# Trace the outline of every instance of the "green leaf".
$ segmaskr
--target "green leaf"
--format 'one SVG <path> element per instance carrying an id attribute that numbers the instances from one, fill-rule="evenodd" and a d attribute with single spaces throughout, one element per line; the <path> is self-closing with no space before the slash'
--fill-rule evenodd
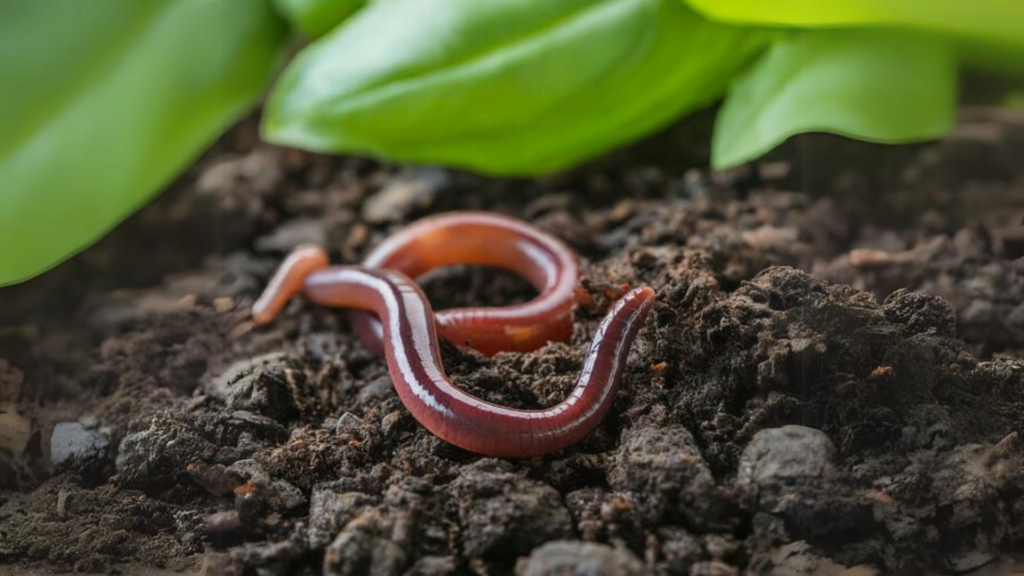
<path id="1" fill-rule="evenodd" d="M 798 32 L 776 43 L 731 87 L 716 123 L 712 149 L 712 163 L 717 168 L 729 167 L 760 156 L 793 135 L 808 132 L 829 132 L 870 141 L 894 143 L 936 138 L 947 132 L 953 126 L 958 88 L 955 58 L 946 44 L 934 38 L 910 33 L 864 29 L 855 31 Z"/>
<path id="2" fill-rule="evenodd" d="M 566 167 L 649 133 L 686 112 L 708 104 L 722 93 L 729 79 L 771 37 L 766 33 L 717 25 L 704 20 L 675 0 L 487 0 L 381 0 L 371 3 L 337 29 L 302 51 L 284 72 L 269 101 L 262 126 L 266 140 L 318 151 L 367 153 L 405 161 L 450 164 L 489 173 L 522 174 L 544 173 Z"/>
<path id="3" fill-rule="evenodd" d="M 896 26 L 917 28 L 964 37 L 971 37 L 989 42 L 1022 45 L 1024 41 L 1024 3 L 1019 0 L 808 0 L 684 0 L 708 18 L 733 23 L 806 27 Z"/>
<path id="4" fill-rule="evenodd" d="M 973 70 L 985 72 L 1009 78 L 1024 79 L 1024 44 L 1014 46 L 1005 44 L 971 40 L 957 42 L 956 47 L 962 62 L 965 66 Z"/>
<path id="5" fill-rule="evenodd" d="M 307 37 L 313 39 L 318 38 L 329 31 L 357 10 L 364 4 L 366 0 L 274 0 L 274 5 L 281 14 Z"/>
<path id="6" fill-rule="evenodd" d="M 8 0 L 0 3 L 0 162 L 0 244 L 5 247 L 0 258 L 0 285 L 16 282 L 38 274 L 91 243 L 148 200 L 258 98 L 274 69 L 283 45 L 285 28 L 273 15 L 268 3 L 249 0 L 169 0 L 158 2 L 131 0 Z"/>

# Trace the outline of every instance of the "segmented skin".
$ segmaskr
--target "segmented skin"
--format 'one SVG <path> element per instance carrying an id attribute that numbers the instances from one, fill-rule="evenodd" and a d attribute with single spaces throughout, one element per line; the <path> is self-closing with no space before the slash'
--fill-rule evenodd
<path id="1" fill-rule="evenodd" d="M 479 265 L 503 268 L 524 277 L 537 289 L 538 295 L 529 302 L 513 306 L 448 309 L 436 311 L 437 330 L 442 337 L 457 345 L 471 347 L 489 356 L 504 351 L 533 351 L 550 341 L 565 342 L 571 338 L 574 291 L 579 278 L 579 264 L 575 253 L 559 239 L 522 221 L 495 214 L 475 212 L 457 212 L 422 219 L 391 236 L 369 253 L 361 264 L 366 267 L 398 270 L 415 279 L 435 269 L 456 265 Z M 380 323 L 370 314 L 352 313 L 353 325 L 365 346 L 380 353 L 382 333 Z"/>
<path id="2" fill-rule="evenodd" d="M 574 389 L 567 399 L 552 407 L 536 410 L 521 410 L 497 405 L 473 396 L 452 384 L 443 370 L 437 333 L 446 326 L 457 326 L 468 342 L 497 342 L 479 336 L 488 332 L 500 332 L 508 316 L 491 312 L 511 309 L 513 318 L 531 318 L 518 307 L 491 309 L 463 309 L 446 311 L 454 320 L 447 325 L 439 321 L 443 313 L 435 314 L 421 289 L 407 274 L 398 270 L 352 266 L 328 266 L 327 254 L 318 246 L 302 246 L 289 255 L 253 307 L 253 319 L 260 325 L 271 321 L 291 297 L 300 292 L 309 300 L 322 305 L 371 312 L 378 318 L 379 331 L 371 336 L 386 359 L 394 385 L 403 404 L 421 424 L 444 441 L 483 455 L 513 458 L 537 456 L 569 446 L 586 436 L 603 419 L 612 403 L 625 367 L 630 347 L 653 304 L 655 291 L 647 287 L 636 288 L 619 299 L 599 326 Z M 561 293 L 565 275 L 557 273 L 557 262 L 566 263 L 563 255 L 551 253 L 534 260 L 548 263 L 546 271 L 524 265 L 516 270 L 532 280 L 551 280 L 538 298 L 544 303 L 546 293 Z M 440 256 L 425 258 L 422 246 L 432 246 L 429 242 L 416 249 L 384 251 L 380 254 L 413 254 L 406 259 L 379 256 L 381 262 L 404 262 L 412 272 L 455 262 Z M 552 324 L 537 318 L 522 325 L 544 327 Z M 519 249 L 530 254 L 537 244 L 526 242 Z M 574 269 L 569 290 L 569 313 L 576 274 Z M 439 239 L 433 246 L 450 245 L 451 239 Z M 494 258 L 484 263 L 477 259 L 469 263 L 497 265 Z M 468 258 L 476 254 L 473 249 L 461 254 Z M 450 231 L 455 227 L 423 228 Z M 474 214 L 472 221 L 479 224 L 481 215 Z M 408 241 L 395 246 L 409 246 Z"/>

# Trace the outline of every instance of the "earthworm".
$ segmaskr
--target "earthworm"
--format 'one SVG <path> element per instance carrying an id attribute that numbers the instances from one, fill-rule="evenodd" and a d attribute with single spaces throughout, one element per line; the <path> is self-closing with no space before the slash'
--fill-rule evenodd
<path id="1" fill-rule="evenodd" d="M 369 253 L 362 263 L 364 267 L 393 269 L 415 278 L 440 267 L 464 264 L 491 266 L 506 269 L 527 279 L 540 292 L 535 298 L 523 304 L 502 307 L 450 309 L 437 311 L 435 315 L 439 334 L 454 344 L 473 348 L 489 356 L 502 351 L 533 351 L 550 341 L 567 342 L 572 334 L 572 312 L 574 291 L 578 281 L 579 264 L 575 253 L 560 240 L 524 222 L 500 215 L 476 212 L 457 212 L 422 219 L 391 236 Z M 366 346 L 381 354 L 381 323 L 370 314 L 359 312 L 352 314 L 353 326 Z"/>
<path id="2" fill-rule="evenodd" d="M 575 388 L 569 397 L 553 407 L 536 410 L 513 409 L 484 401 L 454 386 L 445 374 L 440 357 L 435 315 L 420 287 L 404 273 L 393 270 L 346 266 L 320 267 L 327 257 L 319 247 L 305 246 L 288 257 L 254 307 L 253 316 L 258 323 L 268 322 L 279 311 L 298 283 L 307 298 L 322 305 L 353 308 L 373 312 L 382 320 L 384 353 L 399 398 L 415 418 L 432 433 L 449 443 L 480 454 L 499 457 L 534 457 L 571 445 L 586 436 L 603 418 L 612 404 L 633 341 L 653 303 L 654 293 L 650 287 L 637 288 L 620 298 L 599 326 Z"/>

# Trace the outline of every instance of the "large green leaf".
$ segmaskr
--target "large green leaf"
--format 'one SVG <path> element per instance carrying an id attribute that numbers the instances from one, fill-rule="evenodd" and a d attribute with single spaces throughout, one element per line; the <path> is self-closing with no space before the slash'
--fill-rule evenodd
<path id="1" fill-rule="evenodd" d="M 0 6 L 0 174 L 0 285 L 22 280 L 39 273 L 92 242 L 151 197 L 256 100 L 272 74 L 284 41 L 284 25 L 273 16 L 268 2 L 251 0 L 4 0 Z"/>
<path id="2" fill-rule="evenodd" d="M 332 29 L 364 4 L 366 0 L 274 0 L 275 5 L 279 12 L 308 38 L 318 38 Z"/>
<path id="3" fill-rule="evenodd" d="M 709 18 L 734 23 L 807 27 L 839 27 L 869 25 L 913 27 L 992 42 L 1022 45 L 1024 41 L 1024 2 L 1019 0 L 748 0 L 684 0 Z"/>
<path id="4" fill-rule="evenodd" d="M 319 151 L 368 153 L 406 161 L 451 164 L 490 173 L 519 174 L 543 173 L 565 167 L 653 131 L 683 113 L 705 105 L 721 94 L 729 78 L 765 44 L 768 34 L 709 23 L 675 0 L 487 0 L 377 0 L 298 55 L 276 85 L 263 120 L 263 134 L 270 141 Z"/>
<path id="5" fill-rule="evenodd" d="M 953 126 L 958 88 L 955 58 L 946 44 L 935 38 L 910 33 L 864 29 L 851 31 L 799 32 L 775 43 L 730 89 L 715 125 L 712 160 L 716 167 L 728 167 L 757 157 L 770 150 L 790 136 L 806 132 L 829 132 L 871 141 L 894 143 L 934 138 L 946 133 Z"/>

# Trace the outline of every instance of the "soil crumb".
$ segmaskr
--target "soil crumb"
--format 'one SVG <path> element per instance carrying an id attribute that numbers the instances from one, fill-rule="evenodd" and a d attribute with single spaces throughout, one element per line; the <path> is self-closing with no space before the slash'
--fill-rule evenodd
<path id="1" fill-rule="evenodd" d="M 1024 122 L 972 112 L 957 133 L 940 142 L 892 149 L 821 136 L 799 138 L 759 163 L 723 173 L 705 170 L 706 126 L 697 120 L 576 171 L 537 180 L 490 179 L 458 172 L 314 155 L 257 143 L 252 120 L 239 125 L 160 198 L 94 247 L 38 280 L 0 292 L 0 563 L 21 574 L 56 572 L 347 575 L 655 575 L 968 573 L 996 563 L 1024 543 L 1024 168 Z M 628 369 L 610 414 L 589 438 L 563 451 L 523 462 L 483 458 L 450 446 L 429 434 L 402 408 L 383 362 L 359 344 L 341 313 L 294 301 L 273 326 L 255 328 L 246 311 L 283 254 L 301 242 L 322 242 L 337 262 L 354 262 L 386 236 L 421 216 L 459 209 L 490 210 L 526 219 L 571 243 L 584 260 L 573 342 L 489 358 L 445 344 L 444 365 L 459 386 L 487 400 L 523 409 L 556 404 L 572 388 L 587 343 L 608 308 L 628 286 L 651 285 L 658 301 L 630 356 Z M 458 267 L 422 279 L 435 308 L 525 301 L 533 292 L 523 280 L 491 270 Z"/>

